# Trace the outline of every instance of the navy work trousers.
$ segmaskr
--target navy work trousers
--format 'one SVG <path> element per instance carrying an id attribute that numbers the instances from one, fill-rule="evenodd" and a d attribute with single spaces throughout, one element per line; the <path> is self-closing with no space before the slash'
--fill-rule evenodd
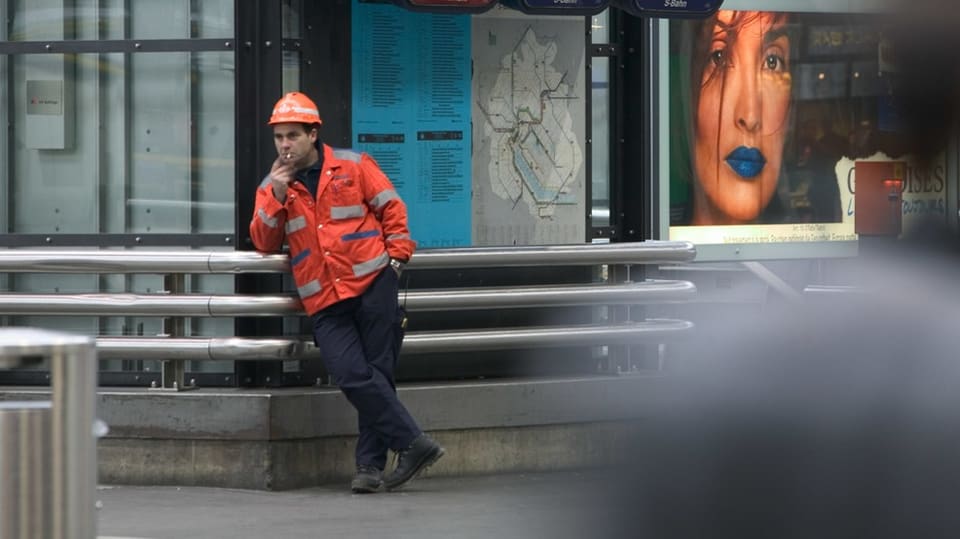
<path id="1" fill-rule="evenodd" d="M 361 296 L 340 301 L 322 310 L 314 316 L 314 339 L 328 372 L 358 413 L 359 436 L 356 448 L 356 465 L 369 465 L 385 469 L 387 449 L 405 449 L 422 432 L 398 398 L 395 386 L 395 374 L 403 332 L 402 322 L 403 313 L 398 304 L 398 275 L 392 268 L 386 267 Z"/>

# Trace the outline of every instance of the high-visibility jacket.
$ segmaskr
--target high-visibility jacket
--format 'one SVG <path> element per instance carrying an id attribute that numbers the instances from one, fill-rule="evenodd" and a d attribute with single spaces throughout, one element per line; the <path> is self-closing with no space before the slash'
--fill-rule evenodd
<path id="1" fill-rule="evenodd" d="M 409 236 L 406 206 L 387 177 L 369 155 L 349 150 L 336 150 L 324 144 L 322 148 L 324 158 L 315 201 L 304 184 L 296 180 L 289 186 L 285 202 L 281 204 L 274 196 L 269 175 L 257 189 L 254 213 L 250 226 L 251 239 L 257 250 L 263 252 L 279 252 L 285 240 L 289 247 L 290 265 L 305 311 L 311 315 L 336 302 L 362 294 L 391 259 L 409 260 L 417 245 Z"/>

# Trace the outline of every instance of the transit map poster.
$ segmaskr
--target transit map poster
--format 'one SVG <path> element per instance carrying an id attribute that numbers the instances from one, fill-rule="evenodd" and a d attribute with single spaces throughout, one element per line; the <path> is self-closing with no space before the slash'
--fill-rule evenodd
<path id="1" fill-rule="evenodd" d="M 856 239 L 855 166 L 858 161 L 901 161 L 907 163 L 901 189 L 903 234 L 924 218 L 946 219 L 946 157 L 920 164 L 905 155 L 905 142 L 898 132 L 896 99 L 892 78 L 894 67 L 880 60 L 887 40 L 865 15 L 722 10 L 704 21 L 678 20 L 669 22 L 669 121 L 662 138 L 668 146 L 669 239 L 705 244 L 751 244 L 809 242 L 849 242 Z"/>
<path id="2" fill-rule="evenodd" d="M 391 180 L 408 207 L 411 234 L 421 248 L 467 246 L 471 244 L 470 95 L 470 16 L 410 12 L 388 4 L 367 3 L 354 0 L 352 12 L 352 50 L 353 54 L 352 95 L 352 127 L 354 148 L 372 155 Z"/>
<path id="3" fill-rule="evenodd" d="M 531 16 L 499 5 L 480 15 L 433 14 L 407 11 L 390 4 L 354 0 L 352 12 L 352 124 L 354 148 L 371 154 L 390 177 L 409 208 L 411 233 L 420 247 L 494 246 L 581 243 L 586 240 L 586 82 L 584 17 L 569 16 Z"/>
<path id="4" fill-rule="evenodd" d="M 473 18 L 473 60 L 474 66 L 472 110 L 473 124 L 473 238 L 476 245 L 535 245 L 585 242 L 586 236 L 585 163 L 585 52 L 586 48 L 583 17 L 559 16 L 535 17 L 501 7 Z"/>

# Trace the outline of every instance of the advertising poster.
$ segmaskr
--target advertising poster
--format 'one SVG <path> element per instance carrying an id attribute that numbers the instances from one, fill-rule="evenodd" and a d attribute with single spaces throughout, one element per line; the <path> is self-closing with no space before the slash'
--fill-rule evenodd
<path id="1" fill-rule="evenodd" d="M 857 161 L 904 161 L 901 209 L 904 235 L 922 218 L 946 219 L 945 157 L 921 164 L 905 154 L 905 142 L 898 132 L 895 91 L 888 62 L 880 60 L 884 37 L 865 15 L 721 10 L 708 20 L 671 20 L 669 28 L 669 157 L 669 240 L 688 240 L 700 244 L 736 244 L 856 241 L 855 170 Z"/>

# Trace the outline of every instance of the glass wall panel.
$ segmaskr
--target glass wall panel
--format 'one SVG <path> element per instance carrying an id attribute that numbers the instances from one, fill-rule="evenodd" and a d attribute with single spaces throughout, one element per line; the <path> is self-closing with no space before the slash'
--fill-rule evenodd
<path id="1" fill-rule="evenodd" d="M 100 0 L 101 6 L 101 10 L 97 25 L 103 39 L 124 39 L 130 37 L 129 20 L 128 13 L 125 7 L 128 3 L 127 0 Z"/>
<path id="2" fill-rule="evenodd" d="M 186 38 L 190 37 L 191 23 L 190 0 L 169 0 L 162 2 L 140 0 L 133 2 L 129 13 L 131 29 L 131 38 L 138 39 L 165 39 Z"/>
<path id="3" fill-rule="evenodd" d="M 8 227 L 9 187 L 8 152 L 9 144 L 0 144 L 0 197 L 0 234 L 8 233 Z M 9 93 L 8 56 L 0 55 L 0 100 L 0 104 L 9 103 Z M 0 274 L 0 293 L 10 291 L 9 276 L 5 274 Z M 0 126 L 9 125 L 8 106 L 0 106 Z M 7 18 L 9 7 L 7 0 L 0 0 L 0 17 Z M 0 24 L 0 41 L 8 39 L 8 24 Z M 10 326 L 9 317 L 0 314 L 0 326 Z"/>
<path id="4" fill-rule="evenodd" d="M 234 174 L 233 57 L 231 52 L 212 51 L 195 53 L 93 54 L 66 55 L 52 54 L 12 56 L 13 73 L 12 96 L 14 103 L 9 186 L 10 197 L 3 231 L 14 233 L 233 233 Z M 31 114 L 31 102 L 37 99 L 36 91 L 52 91 L 63 97 L 61 107 L 49 114 Z"/>
<path id="5" fill-rule="evenodd" d="M 592 226 L 608 226 L 610 222 L 610 112 L 610 59 L 606 57 L 593 57 L 592 62 L 592 105 L 591 109 L 592 119 L 592 207 L 591 211 L 592 219 Z"/>
<path id="6" fill-rule="evenodd" d="M 122 233 L 127 231 L 128 215 L 126 202 L 130 197 L 128 186 L 130 163 L 128 148 L 131 127 L 128 121 L 128 103 L 130 92 L 127 73 L 128 55 L 117 53 L 100 55 L 100 99 L 98 105 L 100 111 L 100 121 L 103 127 L 100 137 L 102 159 L 100 169 L 100 198 L 106 202 L 100 206 L 101 232 L 110 233 Z"/>
<path id="7" fill-rule="evenodd" d="M 289 38 L 294 39 L 302 37 L 301 32 L 301 14 L 303 11 L 303 4 L 302 0 L 283 0 L 282 5 L 282 34 L 284 38 Z"/>
<path id="8" fill-rule="evenodd" d="M 235 108 L 235 63 L 233 50 L 190 51 L 192 38 L 233 38 L 233 0 L 0 0 L 0 13 L 9 23 L 0 26 L 0 39 L 20 41 L 67 40 L 183 39 L 183 52 L 166 52 L 0 55 L 0 124 L 9 126 L 0 148 L 0 234 L 206 234 L 234 234 Z M 0 291 L 59 294 L 108 293 L 154 294 L 163 292 L 163 275 L 76 275 L 16 274 L 0 276 Z M 52 328 L 96 335 L 157 335 L 163 328 L 159 317 L 94 317 L 2 316 L 0 323 Z M 231 275 L 187 276 L 185 293 L 230 294 L 234 289 Z M 187 335 L 222 336 L 233 335 L 233 318 L 188 320 Z M 105 369 L 159 370 L 159 365 L 141 361 L 105 362 Z M 192 370 L 233 372 L 232 362 L 195 364 Z M 234 249 L 225 242 L 221 249 Z"/>
<path id="9" fill-rule="evenodd" d="M 299 39 L 303 37 L 301 29 L 302 23 L 301 15 L 303 8 L 303 0 L 283 0 L 282 23 L 282 35 L 284 39 Z M 282 75 L 282 86 L 283 92 L 302 91 L 300 80 L 300 67 L 301 55 L 299 50 L 285 50 L 283 54 Z"/>
<path id="10" fill-rule="evenodd" d="M 282 85 L 284 93 L 292 91 L 299 91 L 303 90 L 300 83 L 300 55 L 299 51 L 283 51 L 282 79 Z"/>
<path id="11" fill-rule="evenodd" d="M 41 54 L 11 57 L 13 77 L 11 97 L 14 103 L 12 130 L 8 131 L 12 143 L 10 188 L 9 233 L 94 233 L 98 229 L 97 206 L 98 131 L 97 107 L 77 105 L 97 102 L 98 63 L 96 55 Z"/>
<path id="12" fill-rule="evenodd" d="M 597 44 L 610 43 L 610 34 L 609 27 L 610 19 L 609 15 L 610 11 L 608 9 L 592 17 L 591 22 L 591 29 L 592 43 Z"/>
<path id="13" fill-rule="evenodd" d="M 14 7 L 11 19 L 9 39 L 15 41 L 78 39 L 96 39 L 99 34 L 112 34 L 116 37 L 117 29 L 126 28 L 123 37 L 134 39 L 171 39 L 192 37 L 205 38 L 233 38 L 234 0 L 99 0 L 13 0 Z"/>
<path id="14" fill-rule="evenodd" d="M 198 38 L 234 38 L 234 0 L 192 0 L 191 5 L 191 19 L 192 25 L 191 36 Z M 138 0 L 138 2 L 149 2 L 152 0 Z M 138 9 L 134 3 L 134 9 Z"/>
<path id="15" fill-rule="evenodd" d="M 182 233 L 190 231 L 191 167 L 191 113 L 190 54 L 186 53 L 134 54 L 130 60 L 130 87 L 128 120 L 131 127 L 129 135 L 131 166 L 129 181 L 129 231 L 145 233 Z"/>
<path id="16" fill-rule="evenodd" d="M 79 9 L 69 4 L 65 4 L 65 0 L 12 0 L 8 39 L 12 41 L 29 41 L 74 39 L 78 26 L 85 24 L 94 24 L 95 18 L 90 17 L 96 14 L 83 5 Z"/>
<path id="17" fill-rule="evenodd" d="M 9 220 L 8 209 L 11 204 L 9 195 L 10 191 L 9 184 L 10 174 L 9 165 L 10 161 L 9 156 L 10 143 L 0 143 L 0 234 L 6 234 L 9 230 Z M 9 73 L 10 61 L 9 56 L 0 54 L 0 105 L 0 126 L 11 125 L 11 119 L 9 115 L 9 107 L 5 105 L 10 102 L 11 77 Z M 10 6 L 6 0 L 0 0 L 0 17 L 6 17 Z M 8 25 L 0 23 L 0 40 L 8 40 Z M 7 290 L 7 280 L 5 275 L 0 274 L 0 290 Z"/>
<path id="18" fill-rule="evenodd" d="M 191 71 L 194 82 L 192 97 L 194 143 L 190 162 L 193 170 L 193 232 L 204 233 L 232 232 L 234 227 L 234 203 L 235 144 L 234 89 L 235 72 L 234 53 L 227 51 L 193 53 Z"/>
<path id="19" fill-rule="evenodd" d="M 610 186 L 611 182 L 610 161 L 610 111 L 611 107 L 610 96 L 610 58 L 605 56 L 594 56 L 591 60 L 591 160 L 591 227 L 610 226 Z M 608 9 L 592 17 L 590 33 L 592 44 L 610 44 L 610 10 Z"/>

